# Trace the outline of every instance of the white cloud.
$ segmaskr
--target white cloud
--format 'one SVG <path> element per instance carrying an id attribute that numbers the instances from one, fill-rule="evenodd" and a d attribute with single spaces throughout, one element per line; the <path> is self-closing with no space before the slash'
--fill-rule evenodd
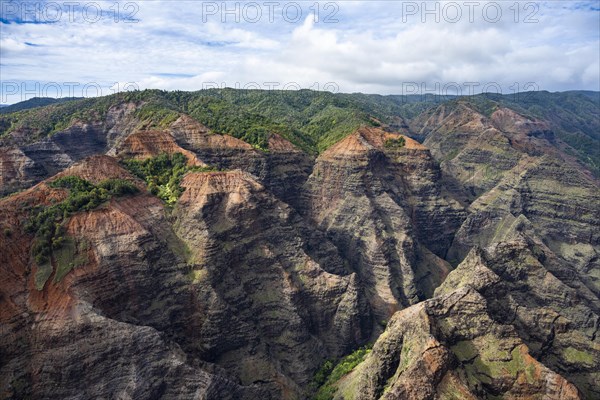
<path id="1" fill-rule="evenodd" d="M 492 24 L 482 17 L 483 1 L 475 14 L 475 22 L 469 22 L 467 9 L 462 6 L 463 16 L 457 23 L 435 22 L 435 16 L 406 15 L 408 2 L 338 2 L 337 23 L 324 23 L 323 18 L 333 10 L 320 10 L 320 22 L 315 23 L 308 3 L 303 3 L 303 19 L 295 24 L 285 21 L 279 7 L 275 13 L 275 21 L 270 23 L 265 9 L 260 23 L 230 22 L 222 23 L 219 15 L 213 15 L 204 23 L 201 2 L 179 1 L 138 2 L 137 23 L 116 23 L 108 17 L 92 25 L 80 19 L 74 23 L 63 20 L 55 24 L 2 24 L 1 44 L 2 81 L 102 82 L 108 86 L 115 82 L 136 82 L 140 87 L 191 90 L 201 89 L 207 82 L 223 82 L 228 86 L 272 82 L 286 83 L 295 82 L 306 88 L 335 81 L 341 91 L 352 92 L 402 93 L 404 82 L 425 83 L 428 88 L 452 82 L 498 82 L 506 91 L 514 83 L 536 82 L 539 88 L 548 90 L 599 89 L 598 67 L 600 63 L 599 46 L 598 9 L 588 2 L 543 2 L 534 17 L 539 19 L 538 23 L 527 24 L 522 21 L 527 14 L 524 1 L 520 4 L 519 23 L 514 22 L 513 2 L 502 3 L 503 18 Z M 106 1 L 103 5 L 107 10 L 114 3 Z M 440 11 L 449 2 L 440 2 Z"/>

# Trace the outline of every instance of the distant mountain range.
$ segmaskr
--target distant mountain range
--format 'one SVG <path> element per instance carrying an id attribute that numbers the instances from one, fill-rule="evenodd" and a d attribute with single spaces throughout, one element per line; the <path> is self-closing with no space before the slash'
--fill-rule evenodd
<path id="1" fill-rule="evenodd" d="M 0 104 L 0 113 L 9 113 L 18 111 L 27 110 L 32 108 L 41 107 L 53 104 L 80 99 L 75 97 L 69 98 L 58 98 L 36 97 L 28 100 L 16 103 L 11 105 L 5 104 Z"/>

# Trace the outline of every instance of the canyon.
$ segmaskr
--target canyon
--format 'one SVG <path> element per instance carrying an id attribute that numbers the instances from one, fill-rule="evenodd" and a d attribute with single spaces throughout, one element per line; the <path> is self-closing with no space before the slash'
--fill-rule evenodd
<path id="1" fill-rule="evenodd" d="M 600 182 L 596 165 L 600 141 L 600 93 L 592 92 L 560 94 L 534 93 L 521 102 L 493 95 L 423 101 L 408 98 L 297 92 L 271 94 L 258 91 L 215 90 L 189 93 L 148 91 L 96 99 L 77 99 L 0 115 L 0 398 L 31 398 L 366 399 L 589 399 L 600 398 Z M 33 257 L 38 236 L 27 224 L 44 209 L 63 205 L 76 195 L 75 189 L 55 185 L 69 176 L 89 186 L 89 193 L 102 193 L 102 204 L 69 211 L 48 223 L 56 227 L 48 261 L 40 262 Z M 177 154 L 187 161 L 177 174 L 163 165 L 167 184 L 130 166 L 162 165 L 157 160 L 174 160 Z M 131 191 L 106 195 L 107 182 L 127 182 Z M 337 374 L 356 353 L 361 355 L 351 367 Z M 168 190 L 173 202 L 160 196 Z"/>

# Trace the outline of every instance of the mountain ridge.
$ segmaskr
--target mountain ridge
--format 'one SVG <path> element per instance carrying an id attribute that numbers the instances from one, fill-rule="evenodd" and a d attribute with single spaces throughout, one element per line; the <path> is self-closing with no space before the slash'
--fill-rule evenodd
<path id="1" fill-rule="evenodd" d="M 0 199 L 0 323 L 0 379 L 3 398 L 41 397 L 58 399 L 72 396 L 154 398 L 203 396 L 207 398 L 326 399 L 593 398 L 600 394 L 598 374 L 600 314 L 599 180 L 567 148 L 555 129 L 560 123 L 514 109 L 488 97 L 406 106 L 400 115 L 390 99 L 355 106 L 371 98 L 300 93 L 276 101 L 259 92 L 235 94 L 226 91 L 226 100 L 195 94 L 135 94 L 47 106 L 0 117 L 11 123 L 0 138 L 0 187 L 7 196 Z M 69 212 L 43 221 L 45 207 L 60 207 L 69 200 Z M 584 107 L 558 117 L 572 125 L 586 118 Z M 264 129 L 266 147 L 248 141 L 251 127 Z M 333 375 L 333 365 L 359 348 L 360 354 Z M 35 261 L 38 242 L 49 243 L 47 260 Z M 50 230 L 28 230 L 32 217 Z M 324 124 L 333 116 L 344 119 L 332 125 Z M 576 128 L 585 133 L 594 120 Z M 212 109 L 206 124 L 198 120 Z M 365 112 L 381 107 L 375 115 Z"/>

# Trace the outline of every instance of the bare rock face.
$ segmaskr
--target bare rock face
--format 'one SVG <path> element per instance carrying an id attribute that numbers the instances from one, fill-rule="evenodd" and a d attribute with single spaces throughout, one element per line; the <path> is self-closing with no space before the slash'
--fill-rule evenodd
<path id="1" fill-rule="evenodd" d="M 441 162 L 443 180 L 460 184 L 446 186 L 469 204 L 469 215 L 458 231 L 446 258 L 454 264 L 459 263 L 473 246 L 487 246 L 500 240 L 507 229 L 521 215 L 531 222 L 538 237 L 553 251 L 576 269 L 582 282 L 598 296 L 598 270 L 600 203 L 597 180 L 557 146 L 557 141 L 547 123 L 523 116 L 510 109 L 500 108 L 487 116 L 476 111 L 468 104 L 459 102 L 452 106 L 443 105 L 431 112 L 428 118 L 423 117 L 422 130 L 429 132 L 426 143 Z M 460 195 L 462 188 L 469 189 Z"/>
<path id="2" fill-rule="evenodd" d="M 269 139 L 269 151 L 267 155 L 268 173 L 267 177 L 264 181 L 270 191 L 283 201 L 289 204 L 297 209 L 301 208 L 301 204 L 303 195 L 303 187 L 312 171 L 314 164 L 314 159 L 280 136 L 276 134 L 272 134 Z"/>
<path id="3" fill-rule="evenodd" d="M 39 291 L 35 287 L 36 266 L 29 258 L 30 237 L 20 228 L 29 211 L 23 204 L 49 204 L 64 197 L 64 192 L 41 183 L 30 190 L 2 200 L 2 222 L 11 224 L 11 237 L 1 236 L 3 279 L 2 315 L 2 377 L 3 397 L 20 398 L 24 396 L 62 398 L 78 395 L 146 398 L 199 396 L 209 398 L 304 398 L 312 375 L 325 357 L 338 357 L 366 341 L 371 332 L 370 309 L 355 274 L 351 273 L 333 245 L 310 229 L 289 206 L 273 197 L 254 177 L 241 171 L 188 174 L 182 184 L 186 189 L 170 219 L 159 199 L 145 193 L 115 199 L 97 210 L 74 214 L 67 223 L 66 235 L 87 246 L 72 256 L 86 260 L 60 280 L 56 274 L 58 259 L 53 261 L 53 272 Z M 110 156 L 93 157 L 64 171 L 61 176 L 76 175 L 96 183 L 108 177 L 135 180 Z"/>
<path id="4" fill-rule="evenodd" d="M 315 394 L 314 376 L 327 359 L 334 362 L 368 342 L 375 342 L 371 352 L 351 371 L 332 384 L 334 399 L 599 399 L 600 253 L 598 180 L 566 153 L 547 123 L 503 107 L 482 111 L 467 101 L 457 100 L 429 109 L 409 121 L 397 116 L 387 128 L 361 127 L 314 158 L 274 132 L 269 132 L 267 152 L 234 137 L 215 133 L 183 113 L 174 122 L 155 125 L 136 116 L 141 103 L 123 103 L 85 124 L 73 118 L 69 127 L 40 139 L 24 128 L 0 138 L 0 195 L 14 193 L 0 201 L 0 398 L 96 398 L 309 399 Z M 64 229 L 69 245 L 54 253 L 49 264 L 39 267 L 32 258 L 33 236 L 24 227 L 35 206 L 50 206 L 67 198 L 67 189 L 55 189 L 44 179 L 75 175 L 96 184 L 108 178 L 126 179 L 140 190 L 136 193 L 113 198 L 96 208 L 65 217 Z M 172 207 L 146 192 L 146 184 L 122 168 L 122 160 L 151 158 L 162 153 L 184 153 L 190 165 L 218 167 L 219 171 L 187 173 L 180 182 L 184 192 Z M 427 141 L 423 144 L 391 131 L 395 126 Z"/>
<path id="5" fill-rule="evenodd" d="M 412 304 L 442 281 L 449 268 L 434 255 L 443 255 L 448 248 L 464 214 L 458 202 L 444 196 L 435 179 L 439 171 L 426 148 L 409 138 L 404 138 L 405 145 L 394 148 L 393 143 L 401 136 L 372 128 L 363 128 L 330 148 L 320 156 L 306 185 L 307 195 L 305 211 L 309 218 L 327 234 L 343 253 L 368 289 L 370 300 L 378 318 L 384 320 L 396 311 Z"/>
<path id="6" fill-rule="evenodd" d="M 180 153 L 184 155 L 188 161 L 188 165 L 199 166 L 206 166 L 206 164 L 200 161 L 194 153 L 179 146 L 169 132 L 161 130 L 137 130 L 126 138 L 118 145 L 109 151 L 108 154 L 113 155 L 121 159 L 136 159 L 141 160 L 157 156 L 163 153 L 170 154 Z"/>
<path id="7" fill-rule="evenodd" d="M 577 385 L 587 399 L 597 397 L 600 393 L 598 370 L 600 355 L 600 345 L 596 339 L 600 318 L 600 302 L 596 294 L 589 289 L 574 270 L 561 258 L 556 255 L 536 237 L 531 223 L 521 216 L 506 231 L 502 240 L 483 250 L 472 250 L 463 262 L 436 291 L 436 295 L 448 293 L 461 287 L 473 287 L 486 297 L 490 314 L 497 321 L 513 325 L 521 338 L 528 346 L 532 356 Z"/>
<path id="8" fill-rule="evenodd" d="M 87 247 L 72 256 L 84 258 L 82 264 L 60 281 L 56 275 L 58 259 L 53 261 L 54 272 L 39 291 L 34 286 L 36 268 L 29 257 L 31 238 L 21 229 L 29 211 L 27 204 L 49 204 L 64 197 L 64 193 L 41 183 L 30 190 L 3 200 L 0 207 L 3 223 L 10 223 L 11 234 L 0 238 L 2 274 L 2 359 L 0 375 L 3 398 L 125 397 L 140 398 L 205 396 L 223 398 L 254 398 L 262 392 L 251 387 L 243 388 L 215 368 L 189 358 L 169 335 L 168 330 L 182 325 L 183 316 L 195 313 L 186 307 L 190 302 L 190 292 L 186 293 L 187 276 L 176 238 L 165 217 L 162 204 L 155 198 L 144 194 L 114 200 L 103 208 L 87 213 L 77 214 L 68 221 L 67 235 L 80 242 L 85 241 Z M 98 157 L 65 171 L 65 175 L 75 175 L 95 181 L 109 177 L 132 178 L 109 157 Z M 152 312 L 159 304 L 162 312 Z"/>
<path id="9" fill-rule="evenodd" d="M 42 167 L 37 166 L 33 160 L 25 155 L 18 147 L 4 147 L 0 149 L 0 197 L 19 190 L 26 186 L 31 186 L 38 181 L 45 177 L 45 172 Z"/>
<path id="10" fill-rule="evenodd" d="M 353 399 L 432 399 L 436 398 L 467 399 L 489 398 L 494 396 L 506 399 L 581 399 L 576 387 L 532 357 L 527 346 L 519 338 L 512 326 L 500 324 L 489 316 L 485 298 L 472 288 L 465 287 L 448 294 L 418 304 L 395 314 L 367 357 L 353 372 L 338 383 L 336 398 Z"/>
<path id="11" fill-rule="evenodd" d="M 26 130 L 18 130 L 11 132 L 9 136 L 2 138 L 0 154 L 1 171 L 0 178 L 3 182 L 0 188 L 0 195 L 27 188 L 40 181 L 58 173 L 78 161 L 91 156 L 105 153 L 124 137 L 134 131 L 139 121 L 135 116 L 136 105 L 132 103 L 124 103 L 108 109 L 104 118 L 97 118 L 90 122 L 83 122 L 75 120 L 65 129 L 55 133 L 48 137 L 33 141 L 30 138 L 31 133 Z"/>
<path id="12" fill-rule="evenodd" d="M 30 140 L 31 133 L 24 130 L 13 131 L 1 142 L 0 157 L 0 196 L 24 189 L 67 168 L 83 158 L 100 154 L 106 154 L 123 159 L 132 158 L 143 159 L 163 153 L 171 154 L 177 152 L 186 155 L 192 165 L 204 166 L 208 165 L 224 169 L 241 169 L 254 175 L 284 202 L 297 205 L 301 196 L 301 188 L 310 174 L 314 159 L 276 133 L 270 135 L 268 152 L 259 151 L 243 141 L 227 135 L 215 134 L 198 122 L 184 114 L 169 126 L 161 128 L 148 128 L 147 124 L 137 118 L 135 113 L 141 104 L 123 103 L 111 107 L 104 117 L 85 123 L 75 120 L 66 128 L 47 137 L 35 140 Z"/>
<path id="13" fill-rule="evenodd" d="M 249 144 L 230 136 L 213 133 L 207 128 L 188 116 L 183 115 L 169 127 L 169 131 L 179 145 L 195 153 L 199 159 L 210 165 L 228 170 L 238 169 L 251 173 L 273 193 L 280 199 L 295 206 L 299 204 L 302 186 L 307 179 L 312 169 L 312 158 L 289 142 L 277 134 L 271 134 L 268 144 L 269 148 L 268 153 L 255 149 Z"/>
<path id="14" fill-rule="evenodd" d="M 600 357 L 600 346 L 596 339 L 600 316 L 600 301 L 574 274 L 568 275 L 569 267 L 536 238 L 530 223 L 523 216 L 505 232 L 502 240 L 485 249 L 473 249 L 465 259 L 436 290 L 433 298 L 396 313 L 366 359 L 347 376 L 337 382 L 335 398 L 354 399 L 420 399 L 443 398 L 479 399 L 495 396 L 507 399 L 533 398 L 546 399 L 591 399 L 599 396 L 598 361 Z"/>
<path id="15" fill-rule="evenodd" d="M 436 159 L 440 161 L 442 170 L 451 180 L 459 181 L 458 191 L 463 191 L 466 198 L 471 199 L 492 188 L 497 184 L 505 172 L 515 167 L 521 157 L 521 152 L 513 148 L 510 138 L 493 123 L 490 119 L 473 109 L 468 104 L 460 103 L 453 105 L 442 105 L 429 115 L 421 116 L 425 121 L 421 130 L 428 132 L 424 144 L 429 147 Z"/>
<path id="16" fill-rule="evenodd" d="M 309 234 L 308 228 L 289 206 L 275 198 L 249 174 L 239 171 L 194 174 L 187 175 L 182 185 L 187 189 L 178 204 L 176 232 L 189 246 L 193 263 L 193 284 L 200 302 L 214 305 L 204 322 L 196 328 L 193 345 L 204 357 L 234 371 L 246 385 L 258 382 L 273 386 L 284 384 L 285 391 L 299 392 L 310 382 L 313 372 L 322 361 L 325 354 L 340 355 L 367 339 L 370 332 L 370 324 L 368 307 L 355 275 L 349 271 L 333 245 L 317 234 Z"/>
<path id="17" fill-rule="evenodd" d="M 517 168 L 506 175 L 497 186 L 477 199 L 470 207 L 471 213 L 459 230 L 449 253 L 449 259 L 461 259 L 472 246 L 485 246 L 499 241 L 520 215 L 528 219 L 536 233 L 550 249 L 574 267 L 580 278 L 590 290 L 599 295 L 598 256 L 600 249 L 600 238 L 598 234 L 600 212 L 598 188 L 595 182 L 576 170 L 548 157 L 524 159 Z"/>

